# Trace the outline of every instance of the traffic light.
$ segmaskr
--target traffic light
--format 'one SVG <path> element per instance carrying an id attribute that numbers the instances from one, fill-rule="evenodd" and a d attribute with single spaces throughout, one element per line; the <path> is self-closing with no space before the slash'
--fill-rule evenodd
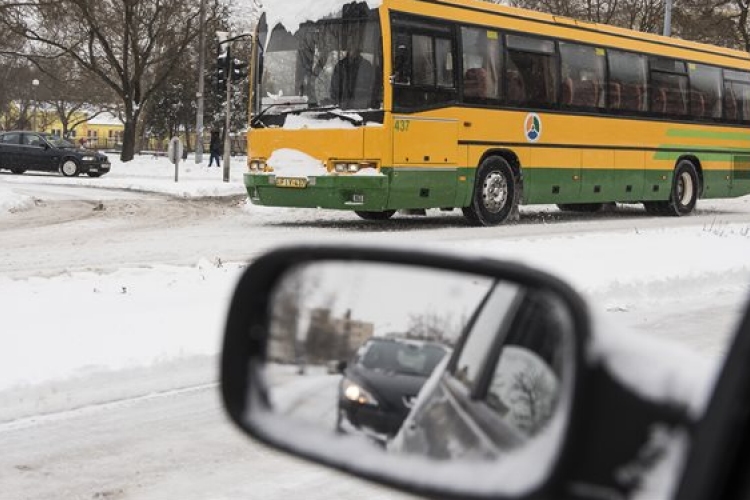
<path id="1" fill-rule="evenodd" d="M 234 59 L 232 67 L 232 82 L 239 82 L 243 80 L 248 77 L 248 64 L 241 61 L 237 59 Z"/>
<path id="2" fill-rule="evenodd" d="M 229 69 L 231 58 L 231 47 L 227 44 L 221 44 L 218 46 L 217 67 L 217 89 L 220 94 L 225 92 L 227 87 L 227 79 L 229 75 Z"/>

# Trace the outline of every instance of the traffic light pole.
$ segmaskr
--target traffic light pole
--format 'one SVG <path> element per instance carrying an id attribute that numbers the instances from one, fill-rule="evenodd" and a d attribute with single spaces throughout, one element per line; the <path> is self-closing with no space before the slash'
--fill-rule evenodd
<path id="1" fill-rule="evenodd" d="M 204 114 L 205 74 L 205 41 L 206 35 L 205 33 L 206 21 L 205 0 L 201 0 L 200 5 L 200 26 L 198 76 L 197 105 L 196 124 L 195 164 L 201 164 L 203 160 L 203 142 Z"/>
<path id="2" fill-rule="evenodd" d="M 232 46 L 228 44 L 227 51 L 227 56 L 228 74 L 226 80 L 226 100 L 224 150 L 223 181 L 228 183 L 230 179 L 231 138 L 230 137 L 231 118 L 232 90 L 232 77 L 234 68 L 233 59 L 230 48 Z"/>

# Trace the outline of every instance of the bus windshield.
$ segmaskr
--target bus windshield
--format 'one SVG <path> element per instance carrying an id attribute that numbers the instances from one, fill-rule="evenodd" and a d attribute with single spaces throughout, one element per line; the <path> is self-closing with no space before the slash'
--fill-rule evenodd
<path id="1" fill-rule="evenodd" d="M 262 25 L 259 39 L 262 44 L 260 54 L 258 88 L 254 107 L 256 115 L 262 120 L 294 112 L 329 110 L 334 110 L 365 112 L 382 110 L 383 102 L 382 55 L 380 25 L 375 12 L 365 10 L 365 16 L 331 18 L 303 25 L 292 35 L 281 26 L 275 28 L 270 37 L 266 37 Z"/>

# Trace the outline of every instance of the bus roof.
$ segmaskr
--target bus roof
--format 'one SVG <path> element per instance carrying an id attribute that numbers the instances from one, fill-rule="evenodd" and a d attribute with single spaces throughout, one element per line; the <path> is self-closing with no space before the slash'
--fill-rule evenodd
<path id="1" fill-rule="evenodd" d="M 750 54 L 744 51 L 695 42 L 608 25 L 588 22 L 567 17 L 539 12 L 527 9 L 505 6 L 477 0 L 387 0 L 383 2 L 395 6 L 413 3 L 451 6 L 476 12 L 497 15 L 511 19 L 530 21 L 558 27 L 584 31 L 601 35 L 621 38 L 633 41 L 651 43 L 676 49 L 683 49 L 736 59 L 740 59 L 750 63 Z"/>

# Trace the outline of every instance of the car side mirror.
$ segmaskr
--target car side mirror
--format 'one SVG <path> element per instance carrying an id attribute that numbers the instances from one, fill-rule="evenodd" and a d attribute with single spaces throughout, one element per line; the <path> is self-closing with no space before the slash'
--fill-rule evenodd
<path id="1" fill-rule="evenodd" d="M 229 417 L 251 437 L 274 448 L 404 490 L 441 498 L 524 497 L 559 487 L 561 457 L 569 453 L 572 416 L 579 410 L 577 394 L 589 338 L 589 318 L 584 301 L 571 288 L 553 276 L 513 263 L 400 250 L 328 247 L 300 247 L 277 250 L 258 258 L 242 275 L 229 308 L 221 365 L 221 391 Z M 338 362 L 336 374 L 330 368 L 332 361 L 357 358 L 343 376 L 344 363 Z"/>

